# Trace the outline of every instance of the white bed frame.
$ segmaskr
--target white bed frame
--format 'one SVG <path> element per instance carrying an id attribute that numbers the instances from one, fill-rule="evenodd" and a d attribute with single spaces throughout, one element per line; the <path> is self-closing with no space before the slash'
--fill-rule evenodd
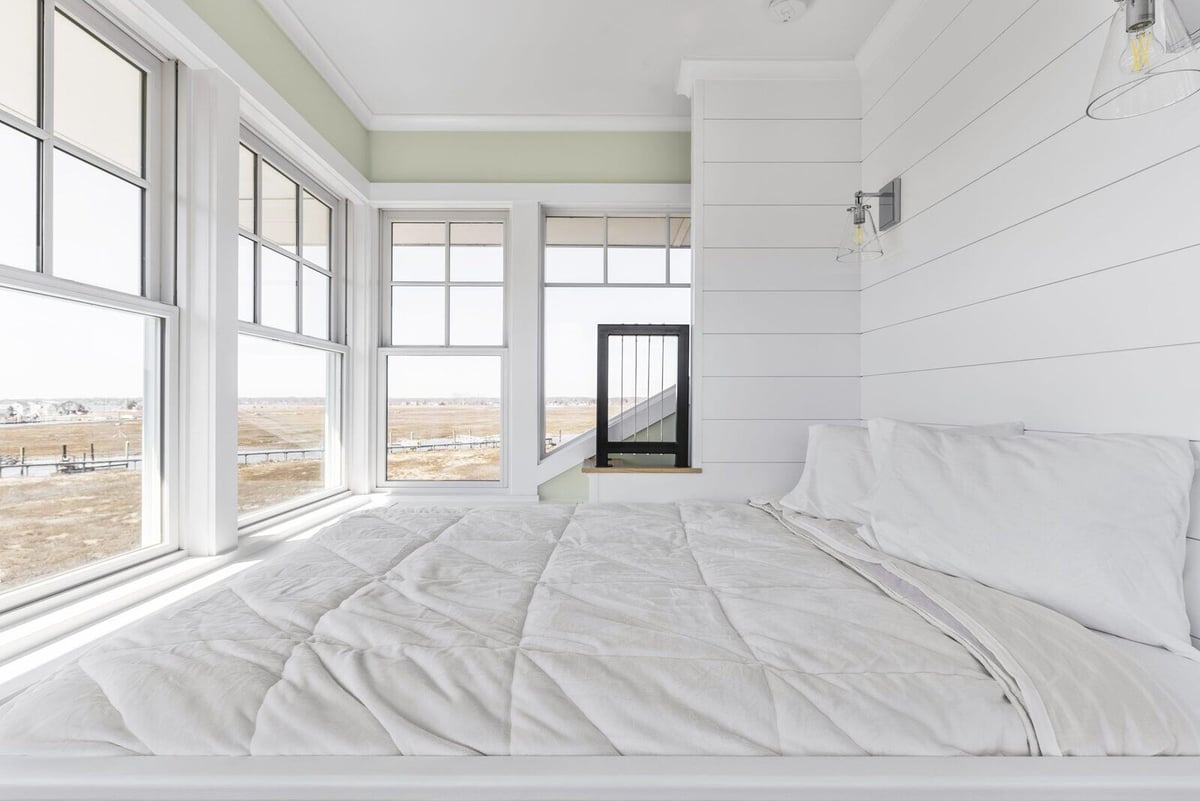
<path id="1" fill-rule="evenodd" d="M 941 801 L 1023 799 L 1042 801 L 1137 801 L 1200 798 L 1200 758 L 830 757 L 120 757 L 112 758 L 0 758 L 0 798 L 13 801 L 152 801 L 380 801 L 701 801 Z"/>

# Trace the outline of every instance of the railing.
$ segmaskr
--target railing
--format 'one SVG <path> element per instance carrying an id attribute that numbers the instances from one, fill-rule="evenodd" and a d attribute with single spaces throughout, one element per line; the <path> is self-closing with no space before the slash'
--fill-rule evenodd
<path id="1" fill-rule="evenodd" d="M 689 432 L 689 362 L 689 325 L 601 324 L 598 328 L 597 381 L 596 468 L 611 467 L 610 456 L 616 454 L 651 454 L 674 455 L 674 467 L 690 467 Z M 648 411 L 646 427 L 633 426 L 639 435 L 618 441 L 610 441 L 609 412 L 613 389 L 618 390 L 616 397 L 623 406 L 631 399 L 634 410 L 646 405 L 654 398 L 666 399 L 669 380 L 674 382 L 674 432 L 669 440 L 666 435 L 664 421 L 668 414 L 665 409 L 659 409 L 653 423 Z"/>

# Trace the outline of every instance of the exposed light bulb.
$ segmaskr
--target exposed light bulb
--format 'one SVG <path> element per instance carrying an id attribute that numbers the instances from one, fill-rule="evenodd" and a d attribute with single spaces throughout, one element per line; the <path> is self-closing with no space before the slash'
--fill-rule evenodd
<path id="1" fill-rule="evenodd" d="M 1157 63 L 1165 53 L 1165 49 L 1160 41 L 1154 36 L 1152 27 L 1147 27 L 1141 30 L 1130 32 L 1127 45 L 1120 57 L 1120 66 L 1123 71 L 1132 74 L 1139 74 L 1145 72 Z"/>
<path id="2" fill-rule="evenodd" d="M 865 228 L 865 224 L 855 224 L 853 236 L 853 241 L 856 247 L 861 247 L 864 243 L 866 239 Z"/>

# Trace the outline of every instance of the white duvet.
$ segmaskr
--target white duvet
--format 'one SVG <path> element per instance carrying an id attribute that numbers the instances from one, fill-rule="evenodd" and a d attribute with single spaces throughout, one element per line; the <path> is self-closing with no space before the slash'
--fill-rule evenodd
<path id="1" fill-rule="evenodd" d="M 1200 753 L 1200 738 L 1190 716 L 1106 640 L 1045 609 L 963 580 L 901 571 L 839 548 L 839 529 L 747 506 L 695 503 L 676 505 L 539 506 L 462 510 L 386 508 L 351 517 L 220 586 L 119 633 L 0 707 L 0 754 L 78 755 L 401 754 L 850 755 Z"/>

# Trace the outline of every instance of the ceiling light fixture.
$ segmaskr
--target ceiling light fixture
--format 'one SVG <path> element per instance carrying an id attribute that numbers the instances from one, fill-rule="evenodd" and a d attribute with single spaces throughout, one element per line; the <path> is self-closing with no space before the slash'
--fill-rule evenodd
<path id="1" fill-rule="evenodd" d="M 1086 112 L 1089 117 L 1104 120 L 1121 119 L 1148 113 L 1174 104 L 1200 91 L 1200 50 L 1195 46 L 1174 0 L 1115 0 L 1120 5 L 1113 17 Z"/>
<path id="2" fill-rule="evenodd" d="M 768 7 L 768 12 L 775 21 L 779 23 L 787 23 L 803 15 L 807 9 L 808 5 L 807 0 L 770 0 Z"/>
<path id="3" fill-rule="evenodd" d="M 884 254 L 879 238 L 879 232 L 888 230 L 900 221 L 900 178 L 895 178 L 877 192 L 869 193 L 861 191 L 856 192 L 853 205 L 846 210 L 849 214 L 835 257 L 837 262 L 853 262 L 876 259 Z M 865 198 L 880 198 L 879 210 L 880 226 L 876 226 L 875 218 L 871 211 L 872 206 L 863 202 Z"/>

